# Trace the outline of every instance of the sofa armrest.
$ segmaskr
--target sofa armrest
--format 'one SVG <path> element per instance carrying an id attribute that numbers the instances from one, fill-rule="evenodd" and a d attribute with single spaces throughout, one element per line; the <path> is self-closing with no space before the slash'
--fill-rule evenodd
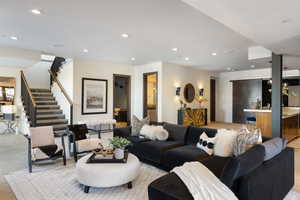
<path id="1" fill-rule="evenodd" d="M 113 136 L 116 137 L 127 137 L 131 136 L 131 126 L 127 126 L 127 127 L 118 128 L 114 128 L 113 131 Z"/>
<path id="2" fill-rule="evenodd" d="M 256 145 L 241 155 L 237 157 L 231 159 L 231 161 L 226 165 L 220 178 L 222 182 L 228 186 L 228 187 L 232 187 L 233 184 L 235 180 L 241 177 L 246 175 L 261 165 L 264 161 L 265 152 L 265 148 L 261 145 Z"/>

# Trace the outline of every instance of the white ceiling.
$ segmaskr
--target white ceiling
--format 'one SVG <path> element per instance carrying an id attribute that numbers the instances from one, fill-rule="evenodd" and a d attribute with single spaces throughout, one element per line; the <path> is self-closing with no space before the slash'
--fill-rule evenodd
<path id="1" fill-rule="evenodd" d="M 203 13 L 253 41 L 268 48 L 278 54 L 293 54 L 300 55 L 300 11 L 299 13 L 300 5 L 300 1 L 298 0 L 281 1 L 275 0 L 212 0 L 181 0 L 194 7 Z M 285 60 L 285 66 L 292 67 L 300 66 L 300 59 L 288 57 Z"/>
<path id="2" fill-rule="evenodd" d="M 86 1 L 62 0 L 1 0 L 0 7 L 0 45 L 6 45 L 51 53 L 61 56 L 80 58 L 85 59 L 104 60 L 122 63 L 143 64 L 156 61 L 162 61 L 199 67 L 203 69 L 224 71 L 229 67 L 237 69 L 248 69 L 251 64 L 247 60 L 247 47 L 255 45 L 255 43 L 235 32 L 183 2 L 179 0 L 92 0 Z M 39 9 L 43 12 L 39 17 L 31 14 L 30 9 Z M 123 33 L 127 33 L 131 36 L 127 40 L 119 37 Z M 11 35 L 15 35 L 20 39 L 16 41 L 10 39 Z M 174 46 L 179 49 L 177 53 L 170 51 Z M 259 63 L 256 67 L 266 67 L 266 63 Z M 88 49 L 89 53 L 83 53 L 83 49 Z M 131 57 L 136 57 L 136 61 L 132 62 Z M 217 52 L 217 56 L 211 56 L 213 52 Z M 185 61 L 184 57 L 189 57 L 190 61 Z"/>
<path id="3" fill-rule="evenodd" d="M 123 1 L 117 0 L 92 0 L 86 1 L 62 0 L 0 0 L 0 45 L 3 45 L 49 53 L 61 56 L 85 59 L 102 60 L 136 65 L 159 61 L 181 64 L 217 71 L 224 71 L 229 67 L 237 70 L 248 69 L 254 63 L 257 69 L 270 66 L 267 60 L 254 61 L 248 62 L 247 57 L 247 50 L 249 46 L 261 44 L 277 52 L 294 53 L 300 52 L 300 23 L 297 19 L 298 15 L 299 2 L 295 0 L 276 2 L 269 0 L 260 1 L 256 0 L 247 1 L 231 0 L 130 0 Z M 31 14 L 30 9 L 39 9 L 43 12 L 39 17 Z M 293 64 L 285 64 L 293 68 L 297 67 L 299 62 L 293 59 Z M 128 33 L 130 37 L 126 39 L 119 37 L 123 33 Z M 16 36 L 20 39 L 16 41 L 10 39 L 12 35 Z M 177 53 L 171 51 L 175 46 L 179 49 Z M 83 53 L 83 49 L 88 49 L 89 53 Z M 217 56 L 211 56 L 213 52 L 217 52 Z M 190 57 L 189 61 L 185 61 L 184 57 Z M 281 23 L 285 19 L 288 23 Z M 137 59 L 131 62 L 132 57 Z M 20 62 L 21 66 L 26 64 Z M 191 6 L 182 1 L 188 2 Z"/>

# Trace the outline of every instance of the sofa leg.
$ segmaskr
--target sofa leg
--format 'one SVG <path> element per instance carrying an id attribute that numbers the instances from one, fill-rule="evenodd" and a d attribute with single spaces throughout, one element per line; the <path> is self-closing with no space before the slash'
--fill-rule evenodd
<path id="1" fill-rule="evenodd" d="M 85 193 L 89 193 L 90 186 L 84 186 L 84 191 Z"/>
<path id="2" fill-rule="evenodd" d="M 128 189 L 132 189 L 132 182 L 129 182 L 127 185 Z"/>

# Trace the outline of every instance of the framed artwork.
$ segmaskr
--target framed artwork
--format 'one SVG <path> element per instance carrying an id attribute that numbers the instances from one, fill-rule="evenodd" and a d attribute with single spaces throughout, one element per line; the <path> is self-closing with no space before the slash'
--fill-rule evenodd
<path id="1" fill-rule="evenodd" d="M 95 114 L 103 114 L 107 113 L 107 91 L 108 87 L 107 85 L 108 81 L 107 80 L 99 79 L 86 78 L 82 78 L 82 115 Z"/>

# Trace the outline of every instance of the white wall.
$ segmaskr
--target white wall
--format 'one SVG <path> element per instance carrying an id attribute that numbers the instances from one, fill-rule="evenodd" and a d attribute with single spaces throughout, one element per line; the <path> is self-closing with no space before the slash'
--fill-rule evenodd
<path id="1" fill-rule="evenodd" d="M 66 59 L 66 64 L 63 65 L 60 71 L 57 76 L 57 78 L 60 82 L 71 100 L 73 100 L 74 88 L 74 71 L 73 60 L 71 59 Z M 63 93 L 61 91 L 57 83 L 54 82 L 52 86 L 51 90 L 62 110 L 65 115 L 66 119 L 68 119 L 70 123 L 70 105 Z"/>
<path id="2" fill-rule="evenodd" d="M 227 72 L 219 73 L 217 83 L 217 100 L 216 105 L 217 103 L 216 110 L 216 120 L 222 122 L 226 122 L 231 123 L 232 121 L 232 111 L 233 107 L 232 103 L 233 99 L 232 82 L 229 81 L 233 80 L 237 80 L 258 79 L 262 79 L 271 78 L 272 71 L 271 68 L 267 68 L 263 69 L 259 69 L 243 71 Z M 300 71 L 296 70 L 290 70 L 288 71 L 284 71 L 283 74 L 284 77 L 293 76 L 298 76 Z"/>
<path id="3" fill-rule="evenodd" d="M 90 61 L 80 60 L 74 59 L 74 95 L 73 93 L 74 101 L 74 123 L 81 121 L 105 119 L 112 119 L 113 115 L 113 74 L 122 74 L 131 76 L 131 108 L 133 108 L 134 102 L 134 84 L 135 86 L 133 75 L 133 66 L 124 64 L 117 64 L 109 62 L 99 61 Z M 81 115 L 82 82 L 82 77 L 89 78 L 108 79 L 108 91 L 107 114 L 87 115 Z"/>
<path id="4" fill-rule="evenodd" d="M 176 90 L 176 86 L 181 86 L 181 94 L 180 99 L 186 103 L 188 107 L 193 108 L 199 108 L 199 104 L 195 99 L 192 103 L 188 103 L 184 101 L 183 93 L 185 84 L 191 83 L 194 86 L 196 94 L 198 94 L 199 88 L 204 88 L 204 95 L 207 100 L 202 106 L 208 109 L 208 121 L 210 121 L 210 78 L 215 75 L 214 73 L 207 71 L 179 65 L 166 63 L 163 63 L 163 90 L 162 92 L 163 96 L 162 100 L 163 104 L 162 109 L 162 115 L 163 121 L 173 123 L 177 123 L 177 111 L 180 107 L 180 103 L 178 99 L 175 94 Z"/>
<path id="5" fill-rule="evenodd" d="M 50 75 L 48 71 L 50 68 L 52 63 L 50 62 L 39 62 L 37 63 L 31 67 L 26 68 L 23 70 L 27 80 L 28 84 L 30 88 L 42 88 L 49 89 L 50 87 Z"/>
<path id="6" fill-rule="evenodd" d="M 143 75 L 144 73 L 157 72 L 158 74 L 158 82 L 157 101 L 158 99 L 157 105 L 157 109 L 158 121 L 162 121 L 163 120 L 162 115 L 162 79 L 163 79 L 162 72 L 162 62 L 154 62 L 156 63 L 152 63 L 143 65 L 135 66 L 134 69 L 134 75 L 135 83 L 134 88 L 135 92 L 134 101 L 135 101 L 133 113 L 139 118 L 142 119 L 143 117 Z"/>

